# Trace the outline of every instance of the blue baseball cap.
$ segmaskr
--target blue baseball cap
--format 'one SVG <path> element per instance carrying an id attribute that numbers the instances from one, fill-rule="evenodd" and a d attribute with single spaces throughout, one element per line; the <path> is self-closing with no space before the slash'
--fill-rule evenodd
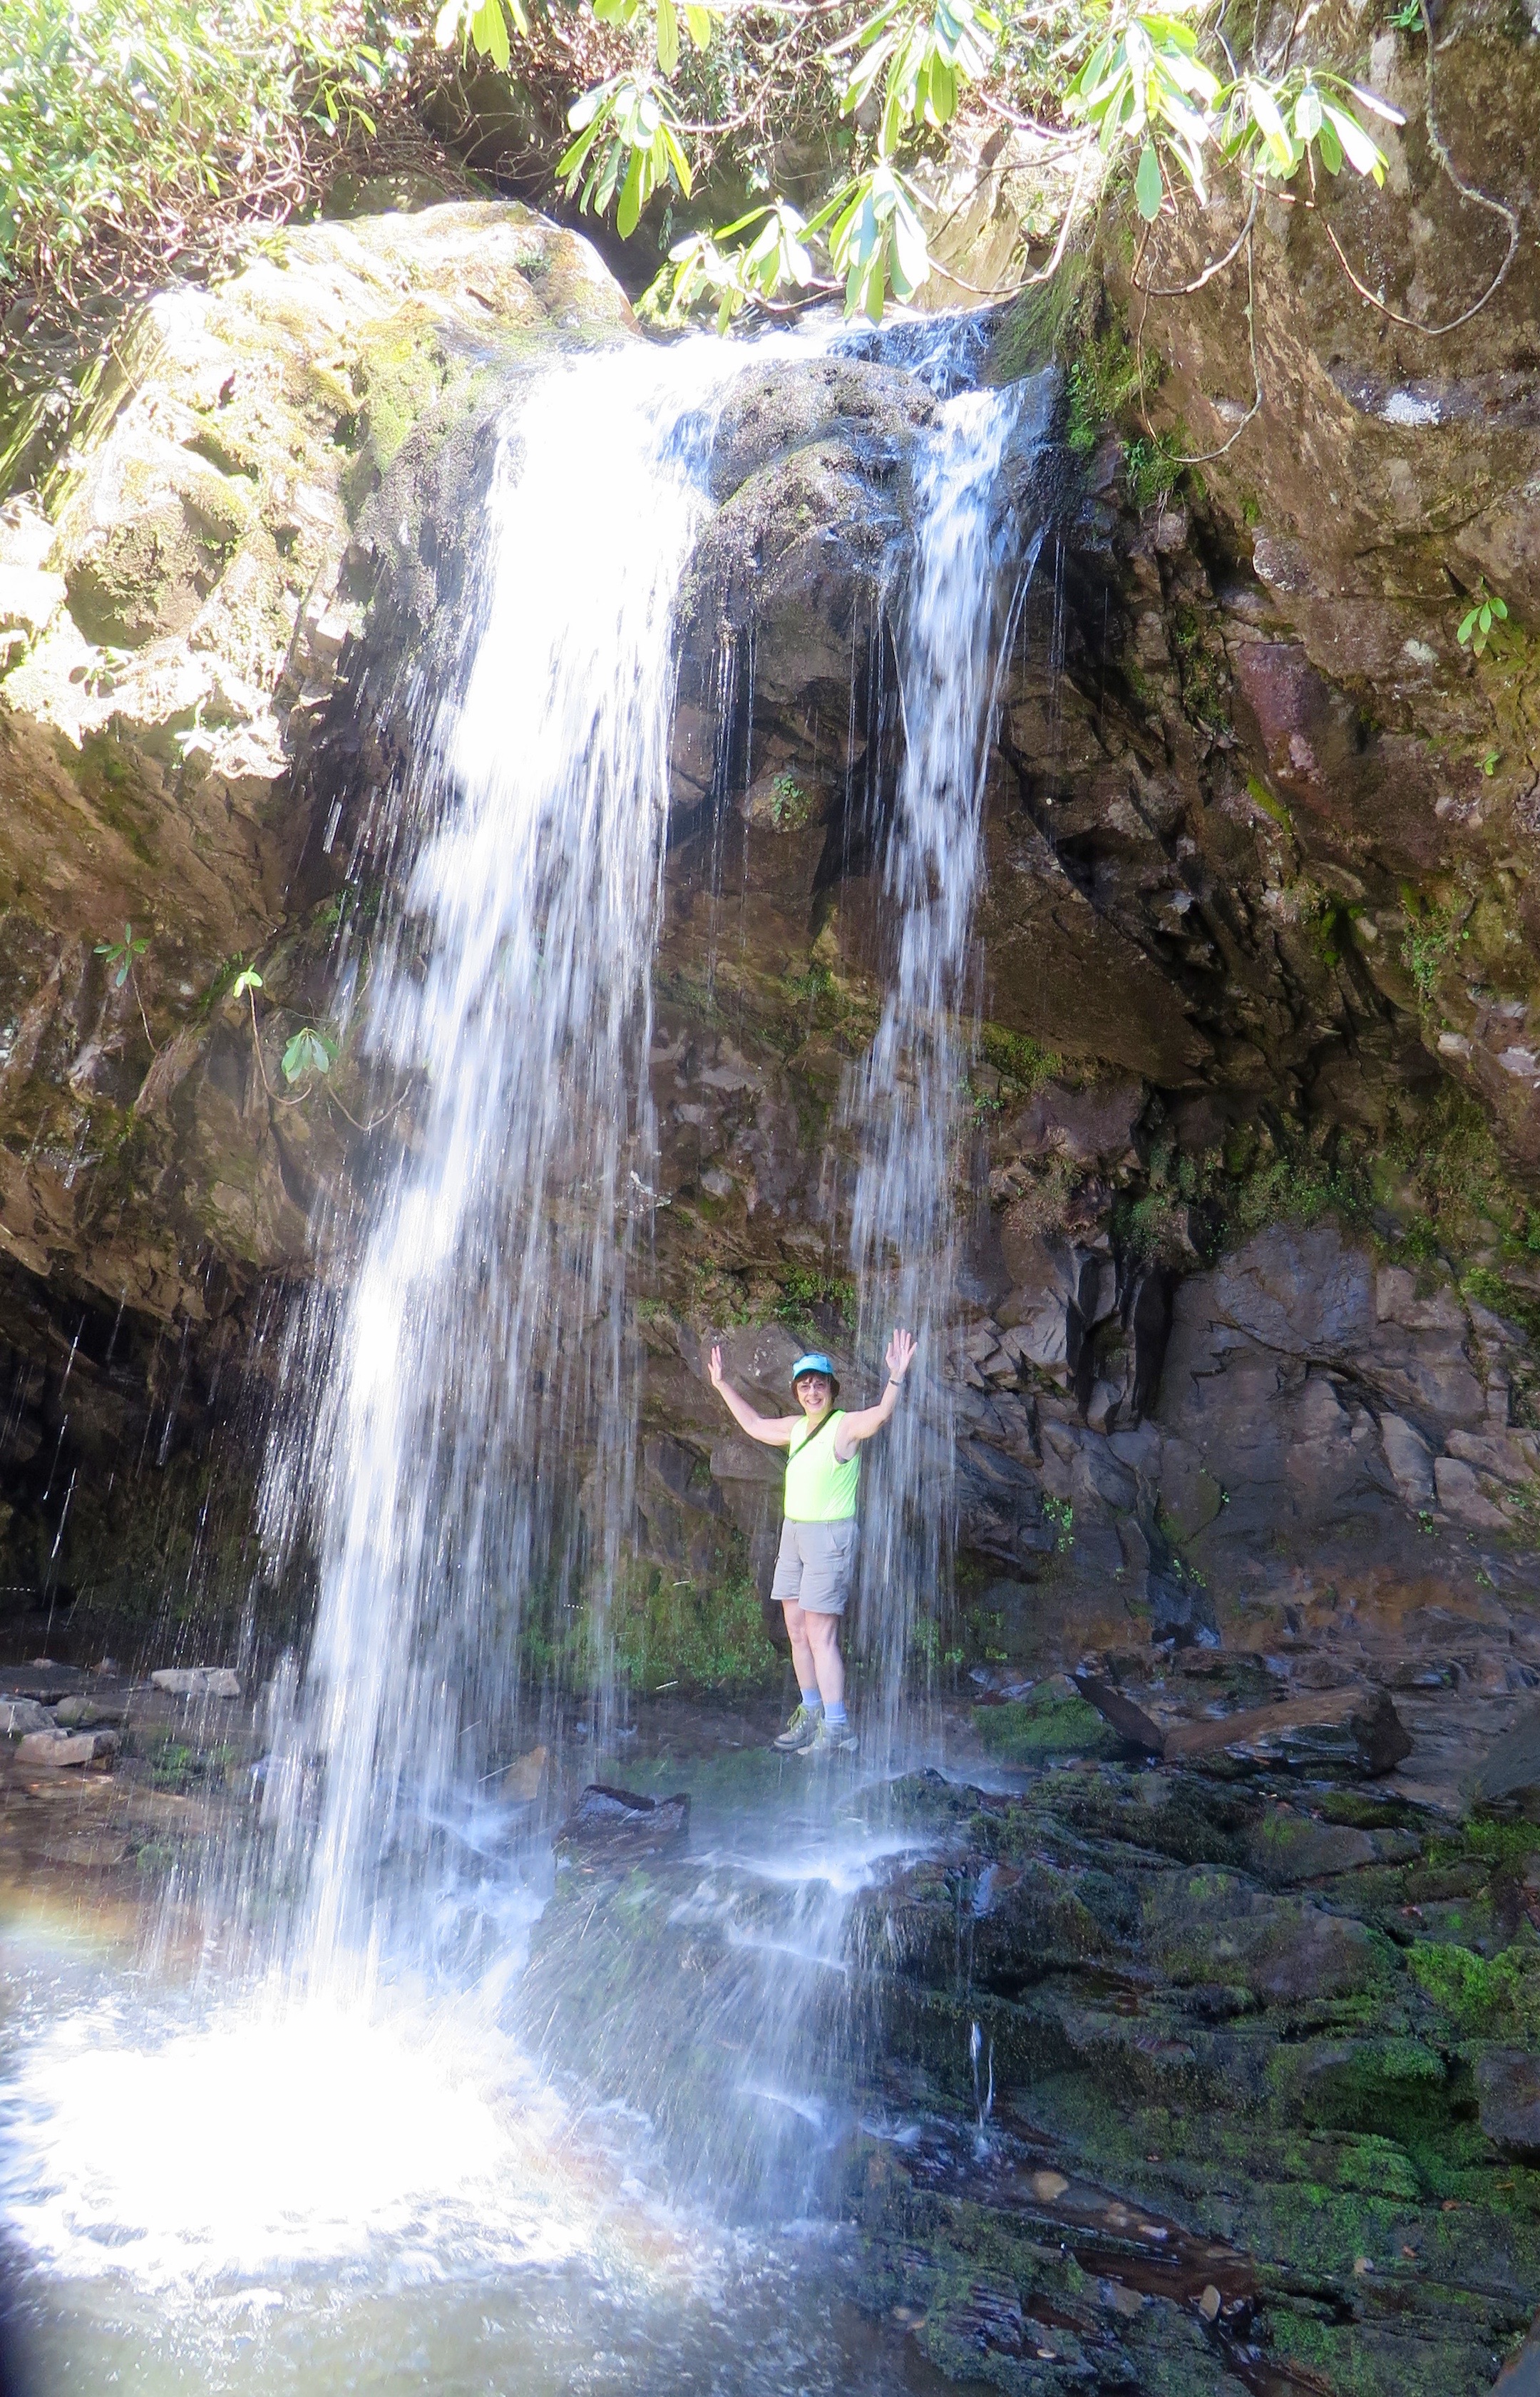
<path id="1" fill-rule="evenodd" d="M 827 1378 L 837 1396 L 839 1385 L 831 1359 L 824 1352 L 809 1352 L 798 1358 L 791 1370 L 790 1378 L 793 1385 L 805 1373 L 817 1373 Z"/>

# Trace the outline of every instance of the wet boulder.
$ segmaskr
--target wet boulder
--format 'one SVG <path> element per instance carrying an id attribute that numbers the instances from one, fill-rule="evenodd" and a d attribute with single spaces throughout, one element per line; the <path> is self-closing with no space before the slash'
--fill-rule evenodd
<path id="1" fill-rule="evenodd" d="M 690 1799 L 686 1792 L 657 1800 L 602 1784 L 586 1785 L 576 1808 L 556 1831 L 557 1853 L 579 1863 L 626 1862 L 668 1854 L 683 1845 L 689 1832 Z"/>
<path id="2" fill-rule="evenodd" d="M 1324 1691 L 1216 1719 L 1192 1721 L 1171 1729 L 1165 1741 L 1165 1757 L 1222 1776 L 1277 1771 L 1370 1778 L 1391 1772 L 1412 1750 L 1413 1743 L 1387 1691 L 1357 1685 Z"/>

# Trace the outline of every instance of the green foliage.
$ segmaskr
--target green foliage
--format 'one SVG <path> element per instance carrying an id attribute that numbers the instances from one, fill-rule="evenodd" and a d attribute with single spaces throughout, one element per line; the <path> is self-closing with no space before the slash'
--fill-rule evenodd
<path id="1" fill-rule="evenodd" d="M 781 1275 L 781 1294 L 773 1310 L 777 1319 L 796 1329 L 809 1323 L 814 1307 L 833 1308 L 847 1328 L 855 1327 L 858 1306 L 856 1284 L 850 1277 L 827 1274 L 794 1265 Z"/>
<path id="2" fill-rule="evenodd" d="M 1081 343 L 1070 362 L 1068 376 L 1068 445 L 1077 456 L 1090 457 L 1109 423 L 1128 405 L 1139 388 L 1139 362 L 1123 325 L 1118 323 Z"/>
<path id="3" fill-rule="evenodd" d="M 1490 592 L 1483 577 L 1479 577 L 1472 603 L 1457 627 L 1456 639 L 1460 647 L 1469 649 L 1477 657 L 1484 654 L 1496 623 L 1507 620 L 1508 613 L 1506 602 L 1494 593 Z"/>
<path id="4" fill-rule="evenodd" d="M 1151 221 L 1160 213 L 1164 188 L 1155 140 L 1162 133 L 1201 199 L 1204 196 L 1204 146 L 1211 137 L 1211 115 L 1223 92 L 1219 79 L 1199 56 L 1197 29 L 1178 17 L 1147 14 L 1130 17 L 1105 35 L 1068 89 L 1069 111 L 1095 127 L 1102 154 L 1109 155 L 1120 140 L 1139 145 L 1135 194 L 1140 214 Z"/>
<path id="5" fill-rule="evenodd" d="M 499 71 L 507 73 L 511 60 L 510 21 L 514 32 L 526 37 L 530 31 L 529 19 L 522 0 L 445 0 L 435 21 L 434 37 L 439 48 L 449 48 L 459 39 L 491 60 Z"/>
<path id="6" fill-rule="evenodd" d="M 837 998 L 839 987 L 837 978 L 830 968 L 816 961 L 801 971 L 785 977 L 785 986 L 795 1001 L 816 1004 L 820 1001 Z"/>
<path id="7" fill-rule="evenodd" d="M 1469 2035 L 1518 2033 L 1529 2040 L 1540 2035 L 1540 1950 L 1509 1947 L 1490 1960 L 1461 1945 L 1427 1941 L 1415 1943 L 1407 1955 L 1407 1967 L 1414 1981 L 1462 2033 Z"/>
<path id="8" fill-rule="evenodd" d="M 133 936 L 131 924 L 126 923 L 122 942 L 102 941 L 95 944 L 95 954 L 104 959 L 113 986 L 120 990 L 125 987 L 134 971 L 136 960 L 144 955 L 148 947 L 148 940 Z"/>
<path id="9" fill-rule="evenodd" d="M 1440 908 L 1432 905 L 1420 910 L 1410 897 L 1403 900 L 1405 922 L 1400 955 L 1424 1006 L 1432 1002 L 1439 976 L 1454 947 L 1470 939 L 1463 914 L 1457 907 Z"/>
<path id="10" fill-rule="evenodd" d="M 624 1560 L 612 1595 L 605 1626 L 618 1679 L 639 1693 L 671 1685 L 682 1689 L 738 1692 L 773 1686 L 782 1672 L 782 1656 L 767 1635 L 754 1580 L 745 1562 L 730 1563 L 720 1576 L 676 1575 L 675 1570 L 633 1556 Z M 520 1630 L 520 1649 L 526 1672 L 571 1690 L 591 1688 L 596 1664 L 595 1639 L 599 1627 L 593 1607 L 581 1597 L 533 1591 Z"/>
<path id="11" fill-rule="evenodd" d="M 770 803 L 772 822 L 777 832 L 803 829 L 810 818 L 813 803 L 811 796 L 790 772 L 782 772 L 776 775 L 771 785 Z"/>
<path id="12" fill-rule="evenodd" d="M 537 8 L 524 0 L 412 0 L 393 14 L 373 0 L 9 0 L 0 37 L 0 254 L 14 274 L 64 285 L 89 250 L 168 256 L 202 221 L 247 212 L 277 223 L 314 195 L 326 146 L 377 127 L 382 108 L 427 84 L 445 52 L 484 59 L 497 73 L 568 96 L 571 139 L 557 170 L 568 194 L 631 236 L 660 194 L 667 261 L 644 304 L 666 322 L 709 307 L 724 328 L 743 307 L 785 308 L 803 293 L 842 291 L 847 314 L 879 317 L 889 295 L 910 299 L 931 275 L 926 188 L 914 168 L 932 160 L 973 93 L 1011 110 L 1055 116 L 1098 163 L 1071 205 L 1094 213 L 1106 192 L 1128 192 L 1147 222 L 1226 172 L 1249 191 L 1348 166 L 1377 181 L 1386 168 L 1364 117 L 1400 121 L 1388 105 L 1321 61 L 1298 59 L 1280 76 L 1233 50 L 1235 34 L 1209 12 L 1105 10 L 1091 0 L 1029 0 L 998 14 L 979 0 L 887 0 L 872 13 L 842 5 L 730 10 L 717 0 L 572 0 Z M 747 203 L 727 225 L 673 224 L 704 172 Z M 1064 207 L 1034 193 L 1022 240 L 1052 235 Z"/>
<path id="13" fill-rule="evenodd" d="M 284 1078 L 292 1085 L 310 1073 L 324 1076 L 329 1072 L 339 1054 L 339 1044 L 333 1037 L 319 1027 L 307 1024 L 295 1033 L 285 1044 L 281 1062 Z"/>
<path id="14" fill-rule="evenodd" d="M 1183 473 L 1182 455 L 1185 441 L 1179 433 L 1166 433 L 1155 435 L 1141 435 L 1126 445 L 1123 455 L 1123 478 L 1131 502 L 1141 512 L 1164 505 L 1171 498 Z"/>
<path id="15" fill-rule="evenodd" d="M 1387 161 L 1361 123 L 1360 109 L 1397 125 L 1404 121 L 1400 112 L 1363 87 L 1318 67 L 1299 66 L 1279 78 L 1252 69 L 1223 79 L 1200 53 L 1200 24 L 1179 14 L 1141 13 L 1113 23 L 1068 89 L 1068 110 L 1095 127 L 1104 156 L 1122 145 L 1137 146 L 1135 203 L 1147 222 L 1160 215 L 1167 196 L 1162 157 L 1175 161 L 1200 202 L 1205 201 L 1208 160 L 1241 167 L 1253 182 L 1289 182 L 1308 158 L 1334 177 L 1346 161 L 1360 174 L 1383 184 Z"/>
<path id="16" fill-rule="evenodd" d="M 152 1743 L 145 1750 L 151 1782 L 158 1789 L 185 1790 L 201 1783 L 221 1783 L 236 1751 L 225 1743 L 203 1750 L 168 1734 Z"/>
<path id="17" fill-rule="evenodd" d="M 579 208 L 602 214 L 616 201 L 617 228 L 623 237 L 633 232 L 656 188 L 670 183 L 686 199 L 693 189 L 693 171 L 679 139 L 680 114 L 670 94 L 651 78 L 620 74 L 582 96 L 569 112 L 569 123 L 577 137 L 558 164 L 568 198 L 580 188 Z"/>
<path id="18" fill-rule="evenodd" d="M 1045 1493 L 1042 1500 L 1043 1518 L 1055 1530 L 1055 1553 L 1069 1553 L 1074 1546 L 1074 1508 L 1072 1503 Z"/>
<path id="19" fill-rule="evenodd" d="M 1029 1036 L 1015 1032 L 988 1021 L 979 1026 L 979 1050 L 986 1062 L 1000 1075 L 1002 1084 L 1010 1085 L 1014 1095 L 1028 1096 L 1063 1072 L 1064 1061 L 1057 1052 L 1046 1049 Z"/>
<path id="20" fill-rule="evenodd" d="M 1192 721 L 1213 731 L 1227 730 L 1229 722 L 1229 676 L 1221 642 L 1209 643 L 1203 620 L 1198 610 L 1188 605 L 1178 605 L 1172 613 L 1173 643 L 1180 681 L 1184 711 Z"/>
<path id="21" fill-rule="evenodd" d="M 636 1567 L 617 1595 L 613 1619 L 617 1668 L 621 1678 L 639 1692 L 672 1681 L 684 1688 L 734 1691 L 765 1687 L 779 1680 L 783 1658 L 767 1635 L 752 1574 L 743 1572 L 721 1583 L 674 1578 L 663 1568 Z"/>
<path id="22" fill-rule="evenodd" d="M 1112 1756 L 1121 1747 L 1116 1734 L 1078 1693 L 1065 1692 L 1046 1683 L 1036 1688 L 1026 1700 L 974 1707 L 973 1720 L 976 1735 L 988 1753 L 1004 1764 L 1029 1765 L 1061 1755 Z"/>
<path id="23" fill-rule="evenodd" d="M 246 968 L 238 972 L 231 985 L 231 996 L 237 998 L 263 988 L 263 977 L 252 968 Z"/>
<path id="24" fill-rule="evenodd" d="M 144 237 L 162 217 L 174 220 L 181 236 L 212 209 L 299 172 L 307 141 L 372 128 L 382 87 L 400 74 L 411 35 L 369 5 L 333 6 L 326 0 L 7 0 L 0 18 L 0 273 L 68 287 L 85 257 L 104 236 L 120 246 Z"/>

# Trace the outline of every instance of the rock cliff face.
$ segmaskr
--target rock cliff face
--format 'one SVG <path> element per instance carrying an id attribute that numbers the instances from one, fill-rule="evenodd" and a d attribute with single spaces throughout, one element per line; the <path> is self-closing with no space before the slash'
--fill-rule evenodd
<path id="1" fill-rule="evenodd" d="M 549 352 L 625 333 L 626 301 L 584 243 L 517 206 L 454 206 L 285 234 L 225 286 L 163 294 L 133 332 L 76 450 L 45 497 L 11 502 L 0 520 L 0 1335 L 11 1394 L 0 1447 L 10 1604 L 57 1614 L 59 1591 L 162 1618 L 214 1599 L 238 1608 L 251 1499 L 251 1427 L 215 1463 L 208 1436 L 265 1372 L 263 1287 L 310 1267 L 307 1215 L 323 1188 L 345 1204 L 369 1102 L 344 1056 L 325 1087 L 283 1074 L 285 1045 L 339 1004 L 339 942 L 372 895 L 348 890 L 306 763 L 374 583 L 365 521 L 404 443 L 422 463 L 461 443 L 493 385 Z M 241 968 L 260 958 L 261 993 L 232 994 Z"/>
<path id="2" fill-rule="evenodd" d="M 1016 503 L 1054 526 L 1026 606 L 989 769 L 978 1039 L 956 1168 L 967 1242 L 952 1375 L 962 1421 L 959 1652 L 1006 1664 L 1055 1623 L 1091 1648 L 1284 1640 L 1323 1610 L 1361 1624 L 1413 1592 L 1490 1610 L 1525 1582 L 1538 1473 L 1530 1329 L 1540 1322 L 1529 856 L 1534 844 L 1527 489 L 1539 466 L 1524 375 L 1533 271 L 1526 256 L 1425 391 L 1377 317 L 1321 309 L 1293 227 L 1261 226 L 1258 255 L 1272 323 L 1258 415 L 1202 487 L 1144 505 L 1115 422 L 1099 434 L 1072 349 L 1050 443 L 1011 462 Z M 264 1295 L 312 1268 L 305 1218 L 322 1192 L 345 1227 L 350 1192 L 410 1126 L 345 1051 L 331 1077 L 285 1080 L 295 1031 L 339 1018 L 338 972 L 358 977 L 394 851 L 378 797 L 416 734 L 408 656 L 452 661 L 471 518 L 507 383 L 551 345 L 629 336 L 626 304 L 581 243 L 519 208 L 455 208 L 306 231 L 222 290 L 158 301 L 46 517 L 13 503 L 4 530 L 0 962 L 7 1034 L 0 1086 L 4 1333 L 16 1361 L 14 1584 L 35 1591 L 59 1522 L 54 1452 L 80 1488 L 53 1576 L 91 1585 L 114 1540 L 125 1600 L 135 1572 L 102 1485 L 134 1449 L 178 1466 L 242 1385 Z M 724 1432 L 700 1370 L 701 1335 L 724 1332 L 737 1371 L 767 1395 L 810 1332 L 845 1357 L 849 1161 L 834 1103 L 877 1018 L 886 933 L 876 864 L 896 754 L 890 644 L 909 547 L 909 457 L 934 402 L 880 342 L 744 377 L 720 428 L 711 519 L 686 589 L 666 930 L 657 976 L 657 1212 L 634 1300 L 646 1372 L 637 1554 L 708 1583 L 763 1557 L 768 1497 L 758 1457 Z M 1209 430 L 1236 383 L 1234 301 L 1162 301 L 1162 408 Z M 1473 662 L 1453 635 L 1477 570 L 1511 602 L 1503 654 Z M 986 372 L 1052 371 L 1042 328 L 1020 317 L 989 325 Z M 1403 168 L 1417 205 L 1468 208 L 1409 131 Z M 1077 337 L 1102 364 L 1125 341 L 1116 277 Z M 1471 36 L 1454 141 L 1492 76 L 1494 36 Z M 128 923 L 144 951 L 103 957 Z"/>

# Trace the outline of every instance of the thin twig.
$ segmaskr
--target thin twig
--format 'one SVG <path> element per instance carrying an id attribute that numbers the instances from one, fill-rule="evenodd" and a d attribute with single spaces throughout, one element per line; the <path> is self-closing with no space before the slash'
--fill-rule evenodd
<path id="1" fill-rule="evenodd" d="M 1330 223 L 1325 223 L 1326 235 L 1348 280 L 1362 298 L 1393 323 L 1428 338 L 1441 338 L 1466 324 L 1490 301 L 1505 280 L 1517 256 L 1522 224 L 1518 210 L 1465 181 L 1457 171 L 1437 125 L 1434 111 L 1434 35 L 1427 0 L 1418 0 L 1426 40 L 1426 124 L 1429 145 L 1450 182 L 1460 195 L 1502 219 L 1508 227 L 1508 244 L 1503 261 L 1480 297 L 1453 319 L 1440 325 L 1429 325 L 1393 308 L 1368 288 L 1353 270 Z"/>
<path id="2" fill-rule="evenodd" d="M 362 1133 L 370 1133 L 391 1119 L 399 1110 L 413 1087 L 409 1078 L 392 1105 L 367 1123 L 361 1123 L 354 1118 L 329 1084 L 325 1087 L 325 1095 L 339 1109 L 352 1125 Z"/>
<path id="3" fill-rule="evenodd" d="M 1254 237 L 1249 230 L 1246 236 L 1246 254 L 1248 273 L 1248 299 L 1246 310 L 1251 364 L 1254 376 L 1255 395 L 1253 403 L 1226 443 L 1212 452 L 1173 459 L 1172 463 L 1186 467 L 1209 463 L 1226 455 L 1262 408 L 1264 395 L 1257 355 L 1255 314 L 1255 281 Z"/>
<path id="4" fill-rule="evenodd" d="M 292 1106 L 299 1105 L 311 1094 L 307 1091 L 299 1093 L 292 1097 L 286 1097 L 277 1092 L 268 1081 L 262 1057 L 255 1009 L 255 992 L 248 986 L 247 994 L 250 1010 L 254 1051 L 263 1089 L 272 1104 Z"/>
<path id="5" fill-rule="evenodd" d="M 1064 258 L 1071 230 L 1077 219 L 1078 205 L 1087 160 L 1095 144 L 1089 137 L 1082 148 L 1074 183 L 1051 257 L 1043 267 L 1027 275 L 1014 286 L 985 290 L 937 261 L 936 271 L 948 281 L 979 298 L 992 301 L 1002 301 L 1051 280 L 1056 275 Z"/>
<path id="6" fill-rule="evenodd" d="M 150 1027 L 135 969 L 130 959 L 129 977 L 146 1037 L 153 1055 L 158 1056 L 160 1052 Z"/>
<path id="7" fill-rule="evenodd" d="M 1158 297 L 1164 299 L 1192 296 L 1233 262 L 1253 229 L 1257 209 L 1259 187 L 1254 180 L 1248 214 L 1231 248 L 1220 258 L 1210 262 L 1194 281 L 1176 287 L 1157 287 L 1147 285 L 1134 285 L 1146 298 Z"/>

